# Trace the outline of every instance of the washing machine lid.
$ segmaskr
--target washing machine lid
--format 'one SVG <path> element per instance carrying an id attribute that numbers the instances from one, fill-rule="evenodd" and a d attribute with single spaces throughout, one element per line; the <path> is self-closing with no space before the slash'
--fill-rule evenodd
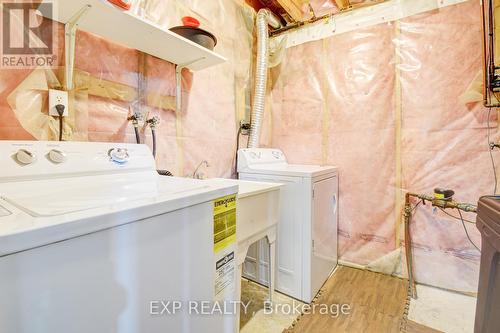
<path id="1" fill-rule="evenodd" d="M 257 174 L 276 175 L 297 177 L 312 178 L 319 176 L 336 173 L 337 168 L 332 166 L 304 165 L 293 164 L 283 163 L 273 163 L 271 164 L 261 164 L 251 165 L 244 169 L 239 171 L 239 173 Z"/>
<path id="2" fill-rule="evenodd" d="M 0 177 L 0 256 L 6 255 L 134 222 L 165 214 L 200 204 L 207 204 L 215 199 L 235 194 L 239 188 L 235 185 L 211 184 L 191 179 L 158 176 L 151 152 L 147 146 L 133 144 L 72 142 L 13 141 L 0 141 L 0 163 L 2 170 Z M 63 162 L 57 163 L 50 158 L 56 149 L 63 158 Z M 32 160 L 30 164 L 21 163 L 17 155 L 23 151 L 22 157 L 31 156 Z M 119 160 L 113 153 L 117 150 L 125 151 L 126 155 Z"/>
<path id="3" fill-rule="evenodd" d="M 99 176 L 93 176 L 21 182 L 0 186 L 0 197 L 4 200 L 17 208 L 34 217 L 45 217 L 62 215 L 102 207 L 119 207 L 132 202 L 154 200 L 158 195 L 159 191 L 157 179 L 151 177 L 145 178 L 141 176 L 140 181 L 133 181 L 126 175 L 103 175 Z"/>

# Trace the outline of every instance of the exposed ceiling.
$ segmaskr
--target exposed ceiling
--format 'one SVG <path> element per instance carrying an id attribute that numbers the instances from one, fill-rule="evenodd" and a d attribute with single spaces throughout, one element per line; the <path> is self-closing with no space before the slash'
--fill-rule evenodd
<path id="1" fill-rule="evenodd" d="M 386 0 L 246 0 L 251 6 L 257 10 L 261 8 L 267 7 L 276 14 L 282 17 L 285 22 L 290 23 L 304 22 L 315 18 L 338 13 L 342 11 L 352 10 L 358 8 L 383 2 Z"/>

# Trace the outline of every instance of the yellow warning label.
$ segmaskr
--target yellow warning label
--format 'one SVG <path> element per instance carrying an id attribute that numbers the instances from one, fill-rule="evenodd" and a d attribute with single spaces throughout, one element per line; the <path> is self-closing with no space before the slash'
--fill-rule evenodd
<path id="1" fill-rule="evenodd" d="M 228 246 L 236 242 L 236 194 L 224 197 L 214 200 L 214 252 L 216 253 L 224 249 Z"/>

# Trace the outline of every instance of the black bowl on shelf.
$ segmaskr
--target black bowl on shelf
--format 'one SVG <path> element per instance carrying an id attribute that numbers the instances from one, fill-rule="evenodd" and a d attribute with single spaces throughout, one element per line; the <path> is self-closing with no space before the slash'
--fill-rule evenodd
<path id="1" fill-rule="evenodd" d="M 217 43 L 217 40 L 215 36 L 209 32 L 199 28 L 186 26 L 177 26 L 169 29 L 169 30 L 202 46 L 212 51 Z"/>

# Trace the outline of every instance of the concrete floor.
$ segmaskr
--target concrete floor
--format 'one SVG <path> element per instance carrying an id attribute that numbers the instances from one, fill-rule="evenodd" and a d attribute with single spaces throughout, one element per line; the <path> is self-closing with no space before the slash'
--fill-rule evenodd
<path id="1" fill-rule="evenodd" d="M 299 314 L 290 313 L 283 311 L 273 311 L 273 313 L 266 313 L 264 310 L 264 303 L 268 296 L 268 289 L 256 283 L 243 279 L 242 282 L 242 292 L 241 299 L 244 304 L 251 302 L 245 312 L 243 307 L 240 308 L 240 333 L 270 333 L 281 332 L 292 325 L 292 324 Z M 304 304 L 280 293 L 276 292 L 274 296 L 274 304 L 294 306 L 294 304 Z"/>
<path id="2" fill-rule="evenodd" d="M 430 287 L 418 285 L 417 290 L 418 297 L 415 301 L 412 298 L 408 318 L 413 321 L 444 332 L 457 333 L 472 333 L 474 329 L 476 298 L 474 297 Z"/>

